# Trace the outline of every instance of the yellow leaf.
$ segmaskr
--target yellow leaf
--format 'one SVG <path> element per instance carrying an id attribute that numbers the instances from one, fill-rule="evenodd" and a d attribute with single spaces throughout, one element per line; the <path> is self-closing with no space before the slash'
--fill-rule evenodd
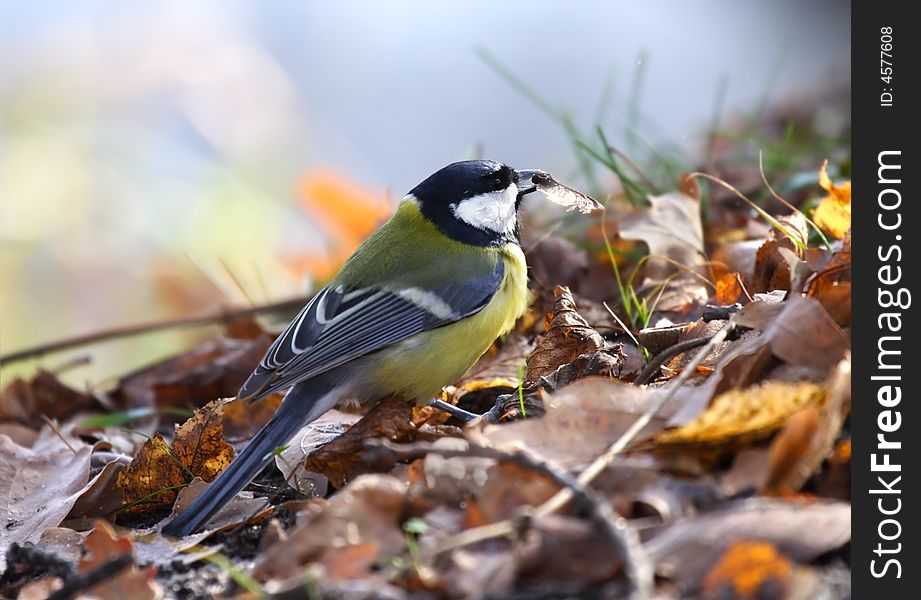
<path id="1" fill-rule="evenodd" d="M 820 186 L 828 192 L 813 212 L 813 219 L 817 225 L 829 234 L 838 239 L 843 238 L 851 226 L 851 184 L 849 180 L 836 185 L 832 182 L 827 174 L 827 159 L 820 169 L 819 178 Z"/>
<path id="2" fill-rule="evenodd" d="M 664 445 L 675 444 L 719 444 L 765 436 L 779 429 L 790 415 L 806 407 L 824 404 L 827 392 L 823 386 L 810 382 L 789 383 L 777 381 L 771 381 L 758 386 L 724 392 L 715 398 L 707 409 L 693 421 L 681 427 L 663 432 L 657 436 L 656 443 Z"/>

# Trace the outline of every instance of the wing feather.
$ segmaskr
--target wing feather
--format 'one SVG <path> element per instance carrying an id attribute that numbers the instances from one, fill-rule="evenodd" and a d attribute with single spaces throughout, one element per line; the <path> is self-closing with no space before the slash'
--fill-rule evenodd
<path id="1" fill-rule="evenodd" d="M 498 260 L 492 272 L 430 290 L 409 287 L 401 290 L 391 290 L 375 288 L 347 289 L 340 286 L 325 288 L 316 294 L 274 342 L 238 394 L 239 398 L 259 398 L 396 343 L 420 332 L 437 328 L 474 314 L 487 305 L 502 283 L 504 276 L 504 261 Z"/>

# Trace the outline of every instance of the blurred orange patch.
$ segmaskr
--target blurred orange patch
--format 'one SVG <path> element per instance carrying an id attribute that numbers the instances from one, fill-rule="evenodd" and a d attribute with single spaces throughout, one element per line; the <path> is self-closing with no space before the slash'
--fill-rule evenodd
<path id="1" fill-rule="evenodd" d="M 794 568 L 791 562 L 771 544 L 763 542 L 741 540 L 734 543 L 727 550 L 719 561 L 706 576 L 701 584 L 706 598 L 765 598 L 759 592 L 763 587 L 765 591 L 770 587 L 787 592 Z"/>
<path id="2" fill-rule="evenodd" d="M 316 171 L 307 175 L 298 186 L 298 195 L 301 207 L 308 216 L 317 218 L 321 229 L 326 235 L 328 248 L 327 252 L 313 252 L 288 256 L 285 261 L 298 277 L 309 276 L 319 280 L 328 280 L 362 242 L 391 214 L 392 208 L 384 194 L 361 187 L 340 174 L 329 171 Z"/>

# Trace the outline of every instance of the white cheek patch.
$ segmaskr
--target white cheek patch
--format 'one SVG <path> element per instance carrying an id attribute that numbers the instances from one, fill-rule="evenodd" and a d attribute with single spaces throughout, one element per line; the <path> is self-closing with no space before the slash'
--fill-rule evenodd
<path id="1" fill-rule="evenodd" d="M 455 217 L 479 229 L 484 229 L 499 233 L 513 233 L 517 222 L 516 205 L 518 189 L 514 183 L 505 189 L 483 194 L 466 199 L 457 204 L 450 205 Z"/>

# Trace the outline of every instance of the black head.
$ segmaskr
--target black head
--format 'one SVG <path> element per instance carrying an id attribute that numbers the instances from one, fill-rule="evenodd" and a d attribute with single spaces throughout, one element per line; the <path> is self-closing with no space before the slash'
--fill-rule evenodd
<path id="1" fill-rule="evenodd" d="M 458 241 L 481 246 L 501 245 L 510 242 L 517 243 L 519 230 L 518 210 L 522 196 L 534 188 L 519 189 L 519 174 L 513 169 L 499 162 L 488 160 L 471 160 L 452 163 L 434 173 L 409 192 L 418 203 L 422 214 L 439 228 L 445 234 Z"/>

